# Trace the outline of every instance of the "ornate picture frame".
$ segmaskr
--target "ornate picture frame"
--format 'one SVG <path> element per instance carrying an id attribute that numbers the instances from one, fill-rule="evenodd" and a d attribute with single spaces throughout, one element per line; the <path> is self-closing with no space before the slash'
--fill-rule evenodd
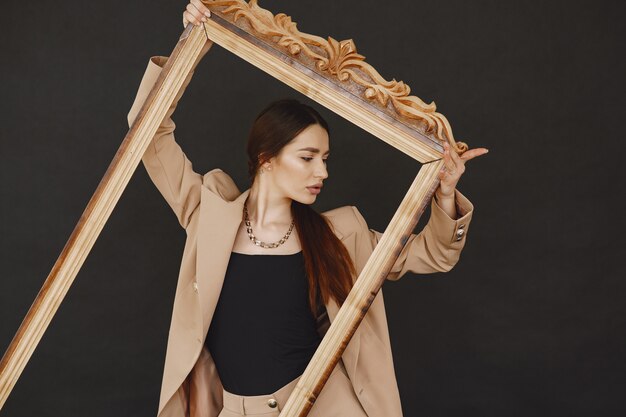
<path id="1" fill-rule="evenodd" d="M 302 416 L 306 415 L 367 311 L 439 184 L 438 174 L 443 166 L 443 143 L 448 142 L 452 150 L 462 154 L 468 146 L 454 139 L 450 125 L 445 117 L 436 111 L 436 106 L 411 95 L 409 86 L 401 81 L 384 79 L 358 52 L 353 40 L 338 41 L 300 32 L 290 16 L 280 13 L 275 15 L 259 6 L 256 0 L 202 0 L 213 14 L 202 26 L 188 25 L 181 36 L 160 77 L 126 136 L 0 363 L 0 409 L 5 402 L 79 271 L 140 161 L 143 154 L 203 48 L 209 42 L 216 43 L 421 163 L 421 167 L 350 293 L 282 411 L 281 416 Z"/>

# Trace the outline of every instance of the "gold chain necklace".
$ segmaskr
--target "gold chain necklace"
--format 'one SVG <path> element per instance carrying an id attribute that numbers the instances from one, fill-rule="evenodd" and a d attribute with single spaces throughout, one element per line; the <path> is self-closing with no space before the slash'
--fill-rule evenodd
<path id="1" fill-rule="evenodd" d="M 293 219 L 288 231 L 286 233 L 278 242 L 270 243 L 266 243 L 259 240 L 254 236 L 248 214 L 247 207 L 244 203 L 244 220 L 246 227 L 247 233 L 251 241 L 257 246 L 265 248 L 275 248 L 285 243 L 285 242 L 289 237 L 295 224 Z"/>

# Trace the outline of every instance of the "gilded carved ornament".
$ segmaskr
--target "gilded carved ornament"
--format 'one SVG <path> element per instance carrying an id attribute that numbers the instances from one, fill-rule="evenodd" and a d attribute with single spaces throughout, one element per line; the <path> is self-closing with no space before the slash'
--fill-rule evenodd
<path id="1" fill-rule="evenodd" d="M 327 76 L 333 77 L 342 83 L 355 83 L 361 96 L 370 101 L 374 101 L 384 109 L 392 108 L 396 114 L 421 125 L 425 133 L 441 142 L 447 141 L 460 155 L 469 148 L 465 143 L 455 141 L 450 124 L 444 116 L 436 111 L 436 106 L 434 102 L 427 104 L 418 97 L 409 95 L 411 90 L 406 83 L 393 79 L 389 81 L 382 77 L 377 70 L 365 61 L 365 57 L 358 53 L 353 39 L 338 41 L 331 37 L 326 40 L 318 36 L 300 32 L 290 16 L 283 13 L 275 15 L 259 6 L 257 0 L 246 2 L 242 0 L 202 0 L 205 5 L 235 23 L 243 18 L 255 35 L 261 35 L 265 40 L 270 40 L 294 57 L 299 57 L 312 64 L 317 71 Z"/>

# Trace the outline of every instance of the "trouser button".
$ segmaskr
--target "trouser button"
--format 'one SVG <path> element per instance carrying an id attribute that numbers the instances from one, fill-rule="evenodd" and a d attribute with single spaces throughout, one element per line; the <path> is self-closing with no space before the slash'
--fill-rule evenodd
<path id="1" fill-rule="evenodd" d="M 271 408 L 276 408 L 277 406 L 277 401 L 274 399 L 269 399 L 267 402 L 268 406 Z"/>

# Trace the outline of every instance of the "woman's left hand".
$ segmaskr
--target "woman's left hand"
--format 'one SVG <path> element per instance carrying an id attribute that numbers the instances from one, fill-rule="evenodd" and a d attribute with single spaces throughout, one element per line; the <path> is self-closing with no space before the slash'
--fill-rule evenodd
<path id="1" fill-rule="evenodd" d="M 444 144 L 444 167 L 439 174 L 440 185 L 436 193 L 439 199 L 454 198 L 454 191 L 458 182 L 465 171 L 465 163 L 474 158 L 486 154 L 489 150 L 485 148 L 479 148 L 467 150 L 460 156 L 455 152 L 450 152 L 450 146 L 446 141 Z"/>

